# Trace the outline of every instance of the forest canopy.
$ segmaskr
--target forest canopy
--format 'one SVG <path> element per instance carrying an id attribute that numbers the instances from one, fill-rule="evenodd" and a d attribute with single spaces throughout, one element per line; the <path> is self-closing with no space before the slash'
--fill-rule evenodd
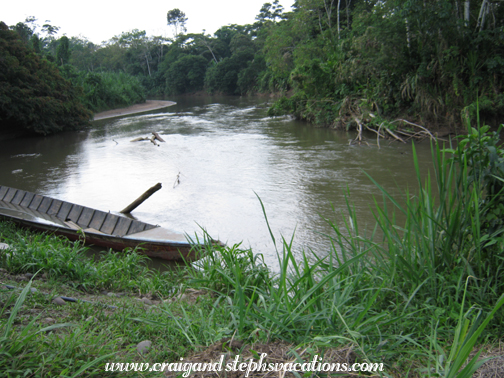
<path id="1" fill-rule="evenodd" d="M 391 0 L 295 0 L 292 11 L 287 12 L 277 0 L 262 5 L 253 24 L 223 26 L 212 35 L 201 33 L 186 33 L 185 25 L 187 18 L 181 9 L 167 10 L 165 28 L 173 30 L 173 37 L 148 36 L 145 31 L 136 29 L 125 31 L 98 46 L 81 37 L 54 39 L 56 27 L 44 25 L 45 36 L 34 32 L 35 18 L 30 18 L 11 27 L 25 44 L 40 57 L 37 64 L 59 73 L 77 87 L 81 87 L 80 101 L 90 110 L 97 111 L 143 101 L 147 95 L 161 97 L 200 92 L 211 94 L 244 95 L 259 93 L 275 93 L 281 97 L 269 110 L 271 116 L 287 114 L 323 126 L 349 128 L 363 125 L 376 131 L 383 127 L 393 130 L 397 119 L 407 120 L 432 127 L 436 126 L 459 127 L 479 113 L 486 123 L 497 125 L 504 115 L 504 7 L 503 1 L 473 0 L 402 1 Z M 46 126 L 36 126 L 45 131 Z"/>
<path id="2" fill-rule="evenodd" d="M 139 78 L 149 93 L 167 96 L 204 91 L 211 94 L 245 95 L 259 92 L 285 94 L 272 108 L 269 115 L 290 114 L 315 124 L 336 127 L 353 127 L 357 120 L 375 128 L 397 117 L 429 125 L 461 126 L 466 118 L 475 118 L 477 106 L 486 122 L 498 124 L 504 115 L 504 3 L 484 0 L 475 1 L 445 0 L 432 1 L 362 0 L 296 0 L 291 12 L 286 12 L 278 2 L 265 3 L 259 11 L 253 25 L 225 25 L 213 34 L 184 34 L 185 13 L 176 9 L 167 12 L 167 28 L 177 26 L 173 38 L 149 37 L 137 30 L 123 33 L 99 47 L 83 43 L 75 47 L 72 60 L 80 70 L 101 70 L 124 71 Z"/>

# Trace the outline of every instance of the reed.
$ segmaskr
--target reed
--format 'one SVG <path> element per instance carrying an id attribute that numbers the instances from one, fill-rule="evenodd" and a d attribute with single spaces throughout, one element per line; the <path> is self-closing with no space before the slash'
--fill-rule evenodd
<path id="1" fill-rule="evenodd" d="M 449 353 L 446 353 L 442 347 L 440 347 L 437 336 L 437 323 L 430 338 L 430 348 L 429 352 L 430 360 L 434 362 L 434 367 L 426 369 L 426 374 L 435 374 L 440 377 L 453 378 L 471 378 L 477 369 L 492 358 L 479 359 L 481 349 L 471 359 L 470 356 L 475 346 L 478 339 L 492 319 L 497 311 L 504 305 L 504 294 L 500 296 L 497 302 L 493 308 L 482 321 L 482 310 L 472 307 L 464 314 L 465 297 L 467 292 L 467 286 L 470 278 L 475 277 L 467 277 L 466 284 L 462 304 L 452 344 Z M 468 318 L 472 315 L 472 321 Z M 435 353 L 431 353 L 434 348 Z"/>
<path id="2" fill-rule="evenodd" d="M 312 343 L 328 346 L 351 343 L 360 352 L 361 358 L 368 360 L 376 359 L 398 364 L 398 356 L 414 355 L 417 360 L 439 360 L 439 356 L 449 356 L 443 366 L 436 366 L 437 371 L 448 377 L 456 375 L 480 336 L 486 332 L 502 330 L 503 313 L 498 311 L 503 302 L 500 276 L 504 265 L 502 229 L 487 234 L 489 209 L 498 208 L 503 192 L 489 192 L 487 182 L 496 172 L 481 174 L 489 167 L 479 164 L 485 158 L 470 161 L 468 150 L 481 148 L 481 140 L 494 145 L 496 135 L 487 135 L 487 129 L 475 130 L 472 144 L 465 143 L 456 150 L 443 149 L 437 144 L 432 145 L 434 168 L 432 175 L 422 182 L 419 170 L 419 162 L 413 145 L 414 166 L 418 179 L 418 191 L 404 193 L 405 205 L 401 203 L 373 180 L 381 197 L 374 202 L 375 229 L 368 235 L 361 233 L 353 207 L 347 198 L 347 217 L 342 227 L 330 220 L 332 249 L 324 256 L 303 253 L 296 255 L 293 250 L 293 239 L 283 239 L 280 246 L 270 232 L 278 255 L 280 269 L 262 280 L 244 279 L 255 262 L 250 258 L 244 266 L 228 263 L 244 252 L 236 248 L 217 250 L 219 258 L 208 259 L 203 268 L 192 272 L 193 282 L 210 288 L 225 300 L 218 303 L 226 308 L 239 338 L 285 339 L 297 344 Z M 480 364 L 473 361 L 460 373 L 469 376 Z M 403 225 L 398 225 L 394 217 L 400 211 L 406 219 Z M 472 327 L 468 329 L 468 318 L 475 312 L 481 314 L 473 319 Z M 259 198 L 268 228 L 269 224 L 264 205 Z M 468 314 L 463 311 L 467 301 L 472 306 Z M 376 241 L 376 229 L 381 230 L 382 238 Z M 501 160 L 504 155 L 501 150 L 497 155 Z M 470 276 L 477 278 L 468 282 Z"/>

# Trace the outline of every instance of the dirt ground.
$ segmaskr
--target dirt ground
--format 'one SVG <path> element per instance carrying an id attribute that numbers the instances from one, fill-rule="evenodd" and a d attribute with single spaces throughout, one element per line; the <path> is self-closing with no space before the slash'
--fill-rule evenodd
<path id="1" fill-rule="evenodd" d="M 301 349 L 282 341 L 276 341 L 264 344 L 246 345 L 236 340 L 224 340 L 211 346 L 184 359 L 183 363 L 208 363 L 215 364 L 223 357 L 222 367 L 232 364 L 237 355 L 240 356 L 239 362 L 256 361 L 263 352 L 267 355 L 263 362 L 267 364 L 272 363 L 284 363 L 298 362 L 305 363 L 313 361 L 313 354 L 317 354 L 323 362 L 345 364 L 350 367 L 356 360 L 356 354 L 351 346 L 327 349 L 322 353 L 313 350 L 309 351 L 309 347 Z M 500 341 L 499 344 L 485 345 L 479 359 L 492 358 L 485 363 L 473 374 L 473 378 L 504 378 L 504 346 Z M 242 371 L 200 371 L 192 372 L 190 378 L 292 378 L 300 377 L 301 373 L 266 371 L 258 370 L 247 372 Z M 342 372 L 318 372 L 310 376 L 321 377 L 336 377 L 345 378 L 364 377 L 381 377 L 380 372 L 350 372 L 346 374 Z M 386 377 L 419 377 L 424 375 L 397 373 L 395 368 L 392 373 Z M 165 368 L 165 377 L 174 378 L 181 374 Z M 476 348 L 470 358 L 476 354 Z M 360 363 L 367 361 L 361 358 Z"/>
<path id="2" fill-rule="evenodd" d="M 124 108 L 110 110 L 94 114 L 94 121 L 98 120 L 116 117 L 133 114 L 140 113 L 148 111 L 160 109 L 171 106 L 177 104 L 171 101 L 153 100 L 147 100 L 145 103 L 137 104 Z"/>
<path id="3" fill-rule="evenodd" d="M 202 363 L 218 364 L 222 357 L 221 367 L 216 367 L 217 371 L 195 371 L 190 374 L 190 378 L 217 378 L 221 377 L 230 378 L 295 378 L 303 375 L 302 371 L 295 373 L 287 371 L 268 371 L 269 364 L 306 363 L 314 361 L 313 351 L 308 351 L 309 347 L 302 349 L 281 341 L 276 341 L 264 344 L 245 345 L 241 341 L 225 339 L 200 352 L 193 355 L 182 361 L 186 363 Z M 350 365 L 355 362 L 356 355 L 350 347 L 336 349 L 329 349 L 325 351 L 323 358 L 324 362 L 341 364 L 345 363 Z M 250 364 L 251 360 L 257 363 L 261 360 L 260 356 L 266 357 L 261 361 L 266 365 L 262 367 L 251 365 L 251 370 L 247 372 L 236 368 L 241 363 Z M 171 371 L 167 368 L 164 375 L 168 378 L 173 378 L 180 376 L 180 372 Z M 355 373 L 337 375 L 341 377 L 351 378 L 360 375 Z M 368 377 L 378 377 L 378 374 L 372 374 Z M 322 361 L 322 356 L 318 355 L 318 361 Z M 235 360 L 239 362 L 233 367 Z M 323 372 L 322 376 L 330 376 Z M 229 365 L 230 371 L 225 371 Z"/>

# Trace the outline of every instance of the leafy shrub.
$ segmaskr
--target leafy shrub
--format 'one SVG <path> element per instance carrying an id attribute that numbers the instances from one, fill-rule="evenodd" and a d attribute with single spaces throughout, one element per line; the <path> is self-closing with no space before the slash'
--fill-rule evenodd
<path id="1" fill-rule="evenodd" d="M 12 134 L 16 135 L 29 133 L 48 134 L 68 129 L 75 129 L 85 126 L 92 115 L 80 102 L 81 92 L 62 77 L 55 65 L 38 55 L 23 42 L 16 32 L 11 30 L 2 22 L 0 26 L 0 86 L 0 133 Z"/>
<path id="2" fill-rule="evenodd" d="M 116 108 L 129 106 L 138 103 L 145 102 L 145 90 L 138 78 L 123 72 L 80 72 L 71 80 L 74 84 L 83 88 L 83 95 L 82 100 L 87 108 L 95 112 Z"/>

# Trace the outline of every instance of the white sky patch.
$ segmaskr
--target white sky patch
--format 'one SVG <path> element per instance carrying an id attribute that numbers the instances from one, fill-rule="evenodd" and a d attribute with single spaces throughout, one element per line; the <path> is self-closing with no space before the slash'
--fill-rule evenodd
<path id="1" fill-rule="evenodd" d="M 101 0 L 90 0 L 83 2 L 71 2 L 67 0 L 27 0 L 25 1 L 11 1 L 3 4 L 0 20 L 10 26 L 23 21 L 30 16 L 37 18 L 37 24 L 41 27 L 48 19 L 51 25 L 60 27 L 57 37 L 64 35 L 69 37 L 76 36 L 84 37 L 94 43 L 98 44 L 124 32 L 130 31 L 134 29 L 145 30 L 149 36 L 156 36 L 173 37 L 172 28 L 167 25 L 167 12 L 172 9 L 178 8 L 185 13 L 188 20 L 186 26 L 189 33 L 201 33 L 205 28 L 206 34 L 212 34 L 221 27 L 230 24 L 244 25 L 253 23 L 263 4 L 274 0 L 153 0 L 141 2 L 125 2 Z M 295 0 L 280 0 L 280 4 L 284 7 L 284 11 L 290 11 Z"/>

